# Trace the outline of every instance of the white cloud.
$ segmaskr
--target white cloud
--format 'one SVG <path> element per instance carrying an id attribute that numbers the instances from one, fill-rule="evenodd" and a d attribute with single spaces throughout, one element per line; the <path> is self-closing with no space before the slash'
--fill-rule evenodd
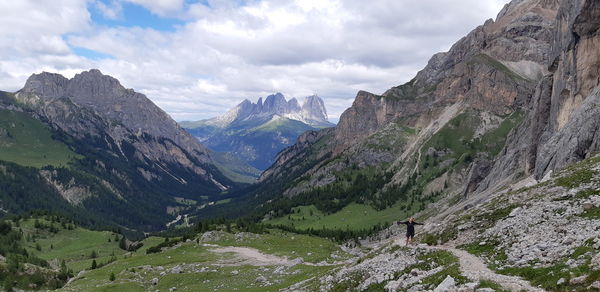
<path id="1" fill-rule="evenodd" d="M 104 18 L 112 20 L 120 19 L 122 16 L 122 7 L 121 2 L 114 0 L 108 3 L 108 4 L 99 0 L 96 0 L 94 3 L 95 6 L 100 12 Z"/>
<path id="2" fill-rule="evenodd" d="M 338 117 L 352 102 L 357 91 L 364 90 L 379 93 L 409 80 L 422 68 L 433 53 L 447 49 L 461 37 L 499 11 L 503 0 L 380 0 L 367 3 L 361 0 L 253 0 L 240 7 L 238 1 L 210 0 L 207 4 L 185 4 L 183 0 L 164 1 L 126 0 L 146 7 L 155 14 L 186 19 L 186 24 L 169 33 L 146 28 L 101 27 L 91 22 L 85 1 L 63 0 L 59 5 L 39 5 L 39 1 L 18 1 L 20 8 L 12 8 L 11 15 L 26 14 L 27 22 L 20 17 L 0 18 L 0 85 L 3 89 L 16 90 L 29 74 L 45 70 L 71 74 L 75 71 L 95 67 L 121 80 L 124 85 L 145 93 L 178 120 L 207 118 L 222 113 L 245 98 L 255 99 L 279 91 L 290 97 L 301 97 L 315 93 L 323 97 L 332 118 Z M 109 59 L 91 60 L 74 55 L 68 45 L 86 48 L 110 55 Z M 118 11 L 121 2 L 115 0 L 106 5 L 105 17 L 127 17 L 126 11 Z M 52 15 L 63 15 L 57 22 Z M 22 46 L 6 45 L 15 41 Z"/>
<path id="3" fill-rule="evenodd" d="M 170 15 L 174 13 L 180 12 L 183 7 L 184 0 L 125 0 L 125 1 L 137 4 L 142 6 L 154 13 L 161 16 L 166 16 Z"/>
<path id="4" fill-rule="evenodd" d="M 58 72 L 67 75 L 92 65 L 90 61 L 72 54 L 64 35 L 83 32 L 90 28 L 90 16 L 87 9 L 87 2 L 83 0 L 58 0 L 56 1 L 0 1 L 0 10 L 3 14 L 0 18 L 0 89 L 13 91 L 19 89 L 23 84 L 26 78 L 33 73 L 43 70 Z"/>

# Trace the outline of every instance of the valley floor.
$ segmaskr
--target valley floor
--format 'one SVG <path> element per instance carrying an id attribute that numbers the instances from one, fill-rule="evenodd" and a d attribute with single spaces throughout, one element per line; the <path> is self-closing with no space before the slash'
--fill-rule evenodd
<path id="1" fill-rule="evenodd" d="M 160 237 L 145 238 L 143 247 L 134 252 L 127 252 L 119 248 L 121 235 L 105 231 L 93 231 L 43 218 L 20 220 L 14 223 L 23 235 L 22 242 L 28 253 L 47 261 L 52 269 L 58 269 L 63 259 L 74 276 L 61 291 L 363 291 L 592 291 L 600 289 L 600 155 L 576 164 L 540 182 L 528 180 L 485 196 L 467 198 L 457 203 L 450 198 L 440 201 L 420 214 L 426 225 L 417 229 L 417 245 L 404 247 L 404 227 L 394 225 L 368 238 L 340 245 L 328 239 L 272 229 L 265 233 L 211 231 L 198 234 L 184 241 L 174 241 L 170 247 L 154 248 L 167 240 Z M 321 215 L 310 208 L 302 208 L 289 218 L 296 221 L 300 216 Z M 360 206 L 349 206 L 356 209 L 364 213 Z"/>

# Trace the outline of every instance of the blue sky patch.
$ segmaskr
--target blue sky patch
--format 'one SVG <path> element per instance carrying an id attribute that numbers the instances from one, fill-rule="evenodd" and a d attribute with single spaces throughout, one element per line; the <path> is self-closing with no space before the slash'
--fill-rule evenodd
<path id="1" fill-rule="evenodd" d="M 114 58 L 113 56 L 93 50 L 81 47 L 70 46 L 72 50 L 76 55 L 80 56 L 93 60 L 107 59 L 111 59 Z"/>
<path id="2" fill-rule="evenodd" d="M 172 18 L 165 18 L 154 14 L 142 6 L 133 3 L 123 2 L 122 5 L 121 17 L 117 19 L 107 19 L 92 3 L 89 7 L 89 10 L 92 20 L 95 24 L 110 27 L 133 27 L 150 28 L 159 31 L 164 31 L 171 32 L 176 30 L 177 27 L 186 23 L 180 19 Z M 111 4 L 108 0 L 101 1 L 107 5 Z"/>

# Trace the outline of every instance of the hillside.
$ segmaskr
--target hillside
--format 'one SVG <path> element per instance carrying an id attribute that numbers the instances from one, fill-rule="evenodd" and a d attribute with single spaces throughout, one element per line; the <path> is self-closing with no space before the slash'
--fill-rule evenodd
<path id="1" fill-rule="evenodd" d="M 117 226 L 124 228 L 130 233 L 161 229 L 181 212 L 195 207 L 181 203 L 181 197 L 199 203 L 218 200 L 220 193 L 240 186 L 222 174 L 211 159 L 208 150 L 181 128 L 165 113 L 144 96 L 130 89 L 125 89 L 116 79 L 102 74 L 97 70 L 91 70 L 67 79 L 57 74 L 45 73 L 32 75 L 21 90 L 15 93 L 1 93 L 0 108 L 0 163 L 2 171 L 0 175 L 0 206 L 5 213 L 16 214 L 37 209 L 50 210 L 71 216 L 80 224 L 96 227 Z M 225 165 L 222 170 L 229 170 Z"/>
<path id="2" fill-rule="evenodd" d="M 268 96 L 264 102 L 261 97 L 256 104 L 247 99 L 221 116 L 206 120 L 191 122 L 181 122 L 181 126 L 213 151 L 229 153 L 238 157 L 253 167 L 261 171 L 272 165 L 277 154 L 284 148 L 293 144 L 299 135 L 307 131 L 334 126 L 327 119 L 327 113 L 322 99 L 315 95 L 306 97 L 302 105 L 294 98 L 288 100 L 280 93 Z"/>

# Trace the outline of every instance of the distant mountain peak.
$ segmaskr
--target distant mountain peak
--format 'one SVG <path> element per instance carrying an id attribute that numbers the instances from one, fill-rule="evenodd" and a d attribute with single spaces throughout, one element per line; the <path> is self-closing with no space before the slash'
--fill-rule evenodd
<path id="1" fill-rule="evenodd" d="M 323 101 L 320 97 L 315 94 L 306 97 L 304 103 L 302 107 L 302 114 L 305 118 L 305 120 L 309 121 L 309 124 L 314 123 L 319 123 L 322 121 L 327 121 L 327 113 L 326 108 Z"/>
<path id="2" fill-rule="evenodd" d="M 282 93 L 276 93 L 268 96 L 264 99 L 261 96 L 256 103 L 246 99 L 223 115 L 207 120 L 207 124 L 219 127 L 226 127 L 237 121 L 251 121 L 257 119 L 265 119 L 276 115 L 290 119 L 299 121 L 314 127 L 325 127 L 334 126 L 328 120 L 325 106 L 323 100 L 315 94 L 304 98 L 302 105 L 297 98 L 286 99 Z"/>

